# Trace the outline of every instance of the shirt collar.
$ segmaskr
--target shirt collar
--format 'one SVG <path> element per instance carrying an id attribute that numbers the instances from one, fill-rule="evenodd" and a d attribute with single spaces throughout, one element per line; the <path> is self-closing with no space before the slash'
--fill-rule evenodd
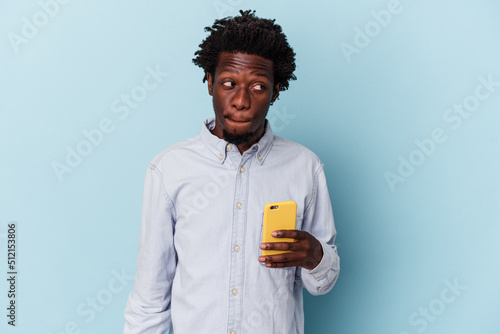
<path id="1" fill-rule="evenodd" d="M 217 137 L 210 132 L 215 126 L 215 117 L 204 120 L 201 131 L 201 138 L 208 148 L 214 155 L 217 160 L 222 164 L 225 160 L 227 156 L 227 146 L 229 143 L 225 140 Z M 274 140 L 274 135 L 271 128 L 270 122 L 266 119 L 265 132 L 261 139 L 250 148 L 251 151 L 254 146 L 257 148 L 255 158 L 261 166 L 270 151 Z"/>

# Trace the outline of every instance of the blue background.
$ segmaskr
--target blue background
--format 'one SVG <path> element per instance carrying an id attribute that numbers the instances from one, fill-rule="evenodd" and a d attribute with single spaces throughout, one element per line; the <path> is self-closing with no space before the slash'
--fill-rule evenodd
<path id="1" fill-rule="evenodd" d="M 17 222 L 17 327 L 7 326 L 7 279 L 0 279 L 1 333 L 121 333 L 123 326 L 123 312 L 135 269 L 144 177 L 147 163 L 164 147 L 199 133 L 203 120 L 214 115 L 202 71 L 190 62 L 206 34 L 202 28 L 212 24 L 215 18 L 236 14 L 238 9 L 256 9 L 259 17 L 278 19 L 297 55 L 297 79 L 270 110 L 269 117 L 276 134 L 300 143 L 317 153 L 324 163 L 338 234 L 337 243 L 341 260 L 341 275 L 330 294 L 315 297 L 305 294 L 306 333 L 455 333 L 500 333 L 500 247 L 498 241 L 500 209 L 500 86 L 500 4 L 495 0 L 271 1 L 228 0 L 212 1 L 68 1 L 55 7 L 42 5 L 51 1 L 0 1 L 0 197 L 0 266 L 6 275 L 7 222 Z M 88 154 L 58 177 L 53 165 L 65 164 L 68 152 L 78 147 Z M 149 68 L 163 73 L 151 91 L 140 89 Z M 89 146 L 83 131 L 92 131 L 108 120 L 107 133 L 93 138 L 97 144 Z M 135 93 L 141 100 L 129 108 L 120 100 L 123 95 Z M 466 102 L 473 111 L 460 114 L 450 109 Z M 485 87 L 483 80 L 496 82 Z"/>

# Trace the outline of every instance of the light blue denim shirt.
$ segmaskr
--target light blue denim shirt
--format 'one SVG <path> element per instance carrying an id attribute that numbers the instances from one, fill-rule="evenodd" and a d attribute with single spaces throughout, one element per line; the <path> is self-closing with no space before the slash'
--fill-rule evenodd
<path id="1" fill-rule="evenodd" d="M 135 282 L 124 312 L 125 320 L 124 333 L 163 334 L 171 327 L 170 334 L 208 334 L 304 334 L 303 287 L 314 295 L 326 294 L 333 287 L 339 274 L 339 258 L 334 244 L 336 233 L 323 165 L 315 154 L 303 146 L 274 135 L 267 120 L 265 135 L 241 156 L 236 146 L 211 134 L 215 121 L 211 118 L 204 121 L 200 135 L 172 145 L 161 152 L 147 165 Z M 318 266 L 310 271 L 299 267 L 268 268 L 258 261 L 261 251 L 263 212 L 266 203 L 290 200 L 297 202 L 296 229 L 307 231 L 320 241 L 324 255 Z"/>

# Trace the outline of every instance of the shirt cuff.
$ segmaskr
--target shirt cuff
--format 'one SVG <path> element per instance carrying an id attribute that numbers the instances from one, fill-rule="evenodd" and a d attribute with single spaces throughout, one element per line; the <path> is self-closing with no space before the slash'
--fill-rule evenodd
<path id="1" fill-rule="evenodd" d="M 305 269 L 308 273 L 314 277 L 318 281 L 325 277 L 331 269 L 333 264 L 333 260 L 332 249 L 327 243 L 321 240 L 318 240 L 322 247 L 323 252 L 323 256 L 319 264 L 314 268 L 310 270 Z"/>

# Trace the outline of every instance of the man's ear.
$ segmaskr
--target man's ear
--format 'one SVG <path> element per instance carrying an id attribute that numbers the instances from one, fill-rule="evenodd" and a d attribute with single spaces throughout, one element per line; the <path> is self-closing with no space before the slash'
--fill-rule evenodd
<path id="1" fill-rule="evenodd" d="M 280 90 L 282 86 L 279 82 L 278 84 L 276 84 L 274 88 L 272 97 L 271 102 L 271 103 L 275 102 L 279 95 Z"/>
<path id="2" fill-rule="evenodd" d="M 213 96 L 213 79 L 210 73 L 206 73 L 206 77 L 208 84 L 208 92 L 210 96 Z"/>

